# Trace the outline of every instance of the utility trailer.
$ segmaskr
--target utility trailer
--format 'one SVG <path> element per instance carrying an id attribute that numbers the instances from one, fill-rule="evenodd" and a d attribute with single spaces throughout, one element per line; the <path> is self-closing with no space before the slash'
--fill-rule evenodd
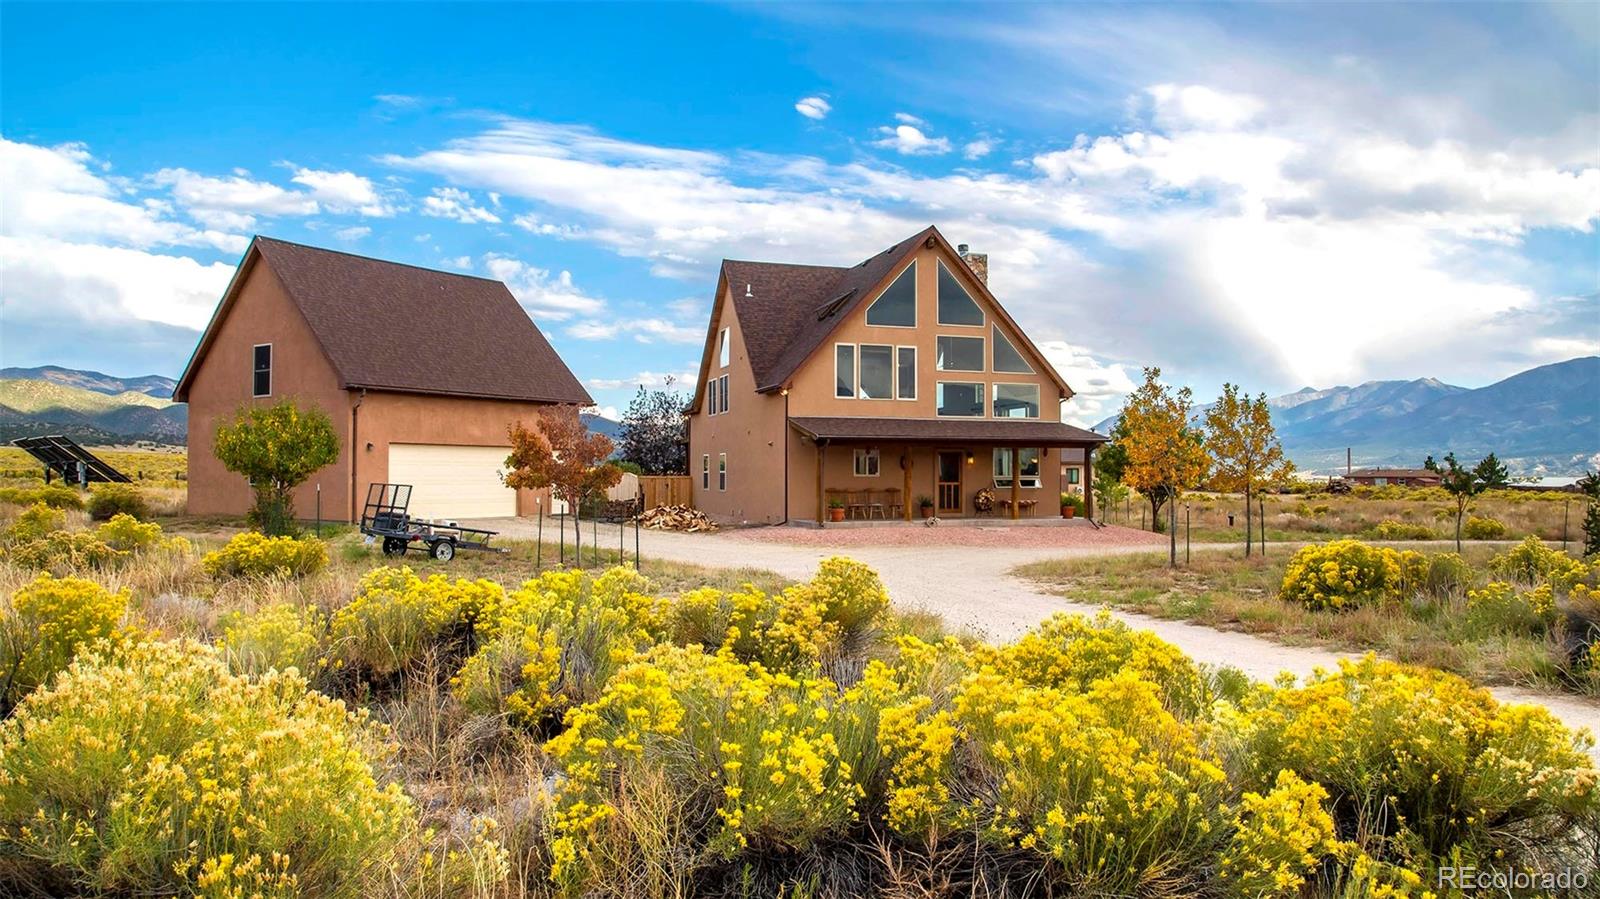
<path id="1" fill-rule="evenodd" d="M 412 485 L 372 483 L 369 488 L 360 522 L 360 529 L 370 543 L 380 540 L 383 553 L 389 556 L 403 556 L 414 542 L 426 547 L 427 554 L 439 561 L 451 561 L 458 549 L 505 553 L 506 549 L 489 545 L 491 540 L 499 532 L 478 528 L 464 527 L 450 521 L 437 521 L 413 518 L 408 512 Z"/>

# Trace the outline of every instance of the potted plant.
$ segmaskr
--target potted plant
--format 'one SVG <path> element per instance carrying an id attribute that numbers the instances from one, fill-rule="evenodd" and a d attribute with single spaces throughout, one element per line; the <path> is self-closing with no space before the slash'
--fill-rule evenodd
<path id="1" fill-rule="evenodd" d="M 933 517 L 934 504 L 932 498 L 926 495 L 922 495 L 917 498 L 917 503 L 921 516 L 925 519 Z"/>
<path id="2" fill-rule="evenodd" d="M 1061 509 L 1061 514 L 1063 518 L 1070 519 L 1074 518 L 1078 511 L 1084 508 L 1084 502 L 1082 498 L 1075 494 L 1064 492 L 1060 495 Z"/>
<path id="3" fill-rule="evenodd" d="M 836 498 L 832 498 L 828 500 L 828 507 L 830 520 L 834 522 L 843 522 L 845 511 L 845 505 L 842 499 Z"/>

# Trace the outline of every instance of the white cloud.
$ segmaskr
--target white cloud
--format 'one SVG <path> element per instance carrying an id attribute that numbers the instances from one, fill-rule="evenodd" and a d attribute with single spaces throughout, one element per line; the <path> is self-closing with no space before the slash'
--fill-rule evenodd
<path id="1" fill-rule="evenodd" d="M 222 263 L 203 264 L 191 258 L 150 253 L 140 249 L 83 244 L 38 237 L 18 237 L 0 236 L 0 279 L 4 284 L 4 318 L 11 322 L 52 318 L 58 327 L 69 327 L 74 318 L 100 324 L 141 321 L 174 325 L 198 330 L 204 326 L 234 272 L 234 265 Z"/>
<path id="2" fill-rule="evenodd" d="M 809 96 L 798 101 L 795 105 L 795 110 L 805 117 L 814 120 L 822 120 L 831 112 L 832 106 L 823 96 Z"/>
<path id="3" fill-rule="evenodd" d="M 442 265 L 464 271 L 471 271 L 473 268 L 473 261 L 471 257 L 466 255 L 456 257 L 442 260 Z"/>
<path id="4" fill-rule="evenodd" d="M 344 241 L 354 241 L 359 240 L 371 234 L 372 228 L 365 226 L 354 226 L 337 230 L 334 233 L 337 238 Z"/>
<path id="5" fill-rule="evenodd" d="M 1074 391 L 1074 396 L 1062 406 L 1063 420 L 1082 427 L 1090 427 L 1119 411 L 1126 395 L 1137 386 L 1135 378 L 1142 377 L 1136 367 L 1115 363 L 1103 362 L 1095 357 L 1089 348 L 1074 345 L 1062 340 L 1051 340 L 1038 343 L 1039 349 Z"/>
<path id="6" fill-rule="evenodd" d="M 689 390 L 697 378 L 697 371 L 686 370 L 675 373 L 665 373 L 649 371 L 642 371 L 630 377 L 616 378 L 590 378 L 585 381 L 586 386 L 600 390 L 606 390 L 643 387 L 647 389 L 664 389 L 670 384 L 674 389 Z"/>
<path id="7" fill-rule="evenodd" d="M 894 117 L 899 123 L 921 127 L 925 127 L 926 123 L 923 119 L 905 112 L 895 112 Z"/>
<path id="8" fill-rule="evenodd" d="M 1259 115 L 1264 108 L 1263 102 L 1253 96 L 1223 92 L 1199 85 L 1160 84 L 1149 88 L 1147 92 L 1154 102 L 1157 122 L 1170 127 L 1194 125 L 1230 129 L 1239 127 Z"/>
<path id="9" fill-rule="evenodd" d="M 221 177 L 206 176 L 183 168 L 167 168 L 157 172 L 149 179 L 153 185 L 168 188 L 173 201 L 195 220 L 213 228 L 247 230 L 254 228 L 257 216 L 310 216 L 320 211 L 317 201 L 308 194 L 288 190 L 278 185 L 240 175 Z"/>
<path id="10" fill-rule="evenodd" d="M 548 270 L 534 267 L 512 257 L 496 254 L 488 254 L 483 257 L 483 266 L 490 276 L 505 283 L 512 293 L 531 315 L 550 320 L 564 320 L 576 315 L 593 315 L 604 308 L 604 302 L 583 292 L 576 287 L 569 271 L 562 271 L 554 275 Z"/>
<path id="11" fill-rule="evenodd" d="M 704 326 L 681 325 L 661 318 L 640 319 L 589 320 L 575 323 L 567 329 L 567 334 L 572 337 L 585 340 L 609 340 L 623 334 L 631 335 L 636 342 L 649 344 L 658 342 L 682 344 L 701 344 L 705 338 Z"/>
<path id="12" fill-rule="evenodd" d="M 988 138 L 979 138 L 965 144 L 963 148 L 963 156 L 969 160 L 977 160 L 991 153 L 996 148 L 996 142 Z"/>
<path id="13" fill-rule="evenodd" d="M 468 192 L 457 188 L 445 187 L 434 189 L 431 195 L 423 199 L 422 211 L 423 215 L 450 219 L 465 224 L 498 223 L 502 220 L 488 209 L 477 205 Z"/>
<path id="14" fill-rule="evenodd" d="M 368 217 L 384 217 L 392 215 L 395 210 L 386 202 L 370 179 L 348 171 L 322 171 L 298 168 L 291 180 L 308 188 L 311 197 L 322 205 L 327 211 L 338 213 L 354 211 Z"/>
<path id="15" fill-rule="evenodd" d="M 930 138 L 919 128 L 910 124 L 901 124 L 896 126 L 883 126 L 878 129 L 884 137 L 874 142 L 875 146 L 890 148 L 903 155 L 940 155 L 951 151 L 951 143 L 946 137 Z"/>

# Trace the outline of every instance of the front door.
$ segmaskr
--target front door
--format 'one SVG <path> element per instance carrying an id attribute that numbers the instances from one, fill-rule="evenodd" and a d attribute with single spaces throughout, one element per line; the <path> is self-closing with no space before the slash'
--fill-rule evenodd
<path id="1" fill-rule="evenodd" d="M 939 451 L 937 455 L 936 476 L 937 508 L 938 514 L 960 514 L 962 510 L 962 476 L 964 453 L 960 451 Z"/>

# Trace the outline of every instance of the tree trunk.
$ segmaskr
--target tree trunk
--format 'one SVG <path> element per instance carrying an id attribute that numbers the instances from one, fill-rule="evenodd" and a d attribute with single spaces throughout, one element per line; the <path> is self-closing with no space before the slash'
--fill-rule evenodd
<path id="1" fill-rule="evenodd" d="M 1457 555 L 1462 552 L 1462 522 L 1464 515 L 1465 503 L 1458 500 L 1458 509 L 1456 519 L 1455 538 Z"/>
<path id="2" fill-rule="evenodd" d="M 1252 555 L 1253 530 L 1252 522 L 1253 522 L 1251 503 L 1251 493 L 1247 484 L 1244 494 L 1246 507 L 1245 511 L 1246 525 L 1246 550 L 1245 555 L 1247 559 Z"/>
<path id="3" fill-rule="evenodd" d="M 1162 504 L 1153 492 L 1150 497 L 1151 513 L 1151 529 L 1153 533 L 1162 533 L 1164 528 L 1159 516 L 1159 510 Z"/>

